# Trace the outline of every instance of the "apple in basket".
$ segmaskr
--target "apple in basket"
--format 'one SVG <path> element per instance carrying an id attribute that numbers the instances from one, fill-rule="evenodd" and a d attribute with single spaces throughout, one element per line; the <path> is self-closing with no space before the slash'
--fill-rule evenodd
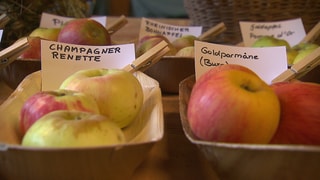
<path id="1" fill-rule="evenodd" d="M 77 18 L 79 19 L 74 19 L 69 21 L 65 24 L 62 27 L 57 40 L 59 42 L 74 44 L 83 45 L 110 45 L 111 43 L 111 38 L 109 33 L 107 29 L 101 24 L 95 20 L 88 18 Z"/>
<path id="2" fill-rule="evenodd" d="M 178 38 L 173 41 L 172 42 L 173 47 L 175 47 L 177 51 L 178 51 L 183 48 L 190 46 L 194 46 L 194 41 L 198 39 L 196 36 L 192 35 L 184 35 Z"/>
<path id="3" fill-rule="evenodd" d="M 300 43 L 292 47 L 293 49 L 297 51 L 297 54 L 294 59 L 292 64 L 296 64 L 297 63 L 301 60 L 303 59 L 310 54 L 316 49 L 319 47 L 320 47 L 318 44 L 312 43 Z"/>
<path id="4" fill-rule="evenodd" d="M 315 83 L 298 81 L 293 82 L 281 82 L 272 84 L 271 86 L 276 93 L 279 98 L 280 102 L 281 110 L 281 115 L 278 129 L 277 129 L 276 133 L 270 143 L 277 144 L 292 144 L 315 145 L 320 145 L 320 84 Z"/>
<path id="5" fill-rule="evenodd" d="M 62 110 L 58 110 L 49 113 L 43 116 L 37 121 L 33 124 L 23 137 L 21 146 L 44 147 L 81 147 L 96 146 L 115 145 L 120 144 L 126 142 L 125 137 L 123 132 L 115 123 L 104 116 L 99 114 L 81 111 Z"/>
<path id="6" fill-rule="evenodd" d="M 176 50 L 165 36 L 158 34 L 149 34 L 140 38 L 139 42 L 136 45 L 136 57 L 138 57 L 140 56 L 155 46 L 162 41 L 166 41 L 168 43 L 168 47 L 170 48 L 168 55 L 172 55 L 176 54 L 177 51 Z"/>
<path id="7" fill-rule="evenodd" d="M 57 89 L 59 90 L 45 91 L 41 91 L 29 97 L 24 103 L 21 109 L 20 114 L 20 130 L 24 135 L 30 127 L 40 118 L 45 115 L 53 111 L 60 110 L 75 110 L 91 112 L 95 113 L 99 113 L 99 108 L 96 102 L 92 97 L 80 92 L 73 91 L 69 90 Z"/>
<path id="8" fill-rule="evenodd" d="M 252 71 L 244 66 L 238 65 L 227 64 L 221 66 L 213 67 L 201 76 L 195 83 L 190 96 L 187 112 L 187 115 L 191 130 L 199 139 L 218 142 L 245 143 L 250 143 L 265 144 L 269 142 L 277 129 L 280 117 L 280 103 L 275 93 L 268 84 L 267 84 L 257 75 Z"/>
<path id="9" fill-rule="evenodd" d="M 124 70 L 118 69 L 107 69 L 100 68 L 96 69 L 90 69 L 82 70 L 78 71 L 71 75 L 63 81 L 60 87 L 62 89 L 68 89 L 77 91 L 85 93 L 91 96 L 95 99 L 98 104 L 100 113 L 106 116 L 118 124 L 122 128 L 128 126 L 137 116 L 139 114 L 143 104 L 143 99 L 144 93 L 141 85 L 137 78 L 131 73 Z"/>
<path id="10" fill-rule="evenodd" d="M 28 39 L 29 44 L 30 48 L 29 48 L 22 53 L 18 58 L 19 59 L 41 59 L 41 39 L 44 39 L 53 41 L 57 41 L 57 38 L 60 31 L 60 28 L 44 28 L 40 27 L 35 29 L 29 34 Z"/>

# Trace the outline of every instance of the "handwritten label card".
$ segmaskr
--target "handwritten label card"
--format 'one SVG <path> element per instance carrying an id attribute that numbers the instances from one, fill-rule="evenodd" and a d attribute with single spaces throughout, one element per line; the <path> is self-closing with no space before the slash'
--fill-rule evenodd
<path id="1" fill-rule="evenodd" d="M 42 13 L 40 21 L 40 27 L 49 28 L 59 28 L 67 22 L 75 18 L 60 16 L 46 13 Z M 106 16 L 98 16 L 94 17 L 89 17 L 97 21 L 104 26 L 106 26 L 107 20 Z"/>
<path id="2" fill-rule="evenodd" d="M 240 27 L 242 35 L 244 45 L 247 46 L 252 46 L 252 45 L 259 37 L 269 35 L 267 36 L 272 36 L 279 39 L 285 39 L 292 46 L 293 46 L 299 43 L 306 35 L 306 34 L 301 18 L 300 18 L 288 20 L 283 21 L 267 22 L 249 22 L 241 21 L 240 23 Z"/>
<path id="3" fill-rule="evenodd" d="M 203 74 L 211 68 L 217 66 L 228 64 L 238 64 L 247 67 L 252 70 L 260 76 L 266 83 L 271 84 L 271 81 L 280 74 L 287 69 L 286 51 L 285 46 L 260 48 L 244 47 L 231 46 L 227 45 L 222 45 L 204 42 L 199 41 L 195 41 L 195 74 L 197 79 Z"/>
<path id="4" fill-rule="evenodd" d="M 167 37 L 170 42 L 184 35 L 193 35 L 197 37 L 201 35 L 202 33 L 202 26 L 177 26 L 163 23 L 145 18 L 141 18 L 141 23 L 139 35 L 139 39 L 146 35 L 151 33 L 155 34 L 159 34 L 164 36 Z"/>
<path id="5" fill-rule="evenodd" d="M 57 89 L 65 78 L 77 71 L 83 69 L 106 68 L 116 68 L 121 69 L 127 65 L 132 63 L 135 59 L 134 44 L 128 44 L 108 46 L 93 46 L 77 45 L 55 42 L 53 41 L 41 40 L 41 56 L 42 86 L 42 90 L 50 90 Z"/>

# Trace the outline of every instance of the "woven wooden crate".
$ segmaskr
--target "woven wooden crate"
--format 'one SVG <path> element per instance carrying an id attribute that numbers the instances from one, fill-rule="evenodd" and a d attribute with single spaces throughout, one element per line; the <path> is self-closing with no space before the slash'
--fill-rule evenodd
<path id="1" fill-rule="evenodd" d="M 184 5 L 191 21 L 191 25 L 203 26 L 204 30 L 205 30 L 221 22 L 225 23 L 227 30 L 214 40 L 218 43 L 233 44 L 241 42 L 242 40 L 239 23 L 239 21 L 258 21 L 262 22 L 267 21 L 271 21 L 286 20 L 296 18 L 301 18 L 307 33 L 316 23 L 320 21 L 320 1 L 318 0 L 276 0 L 184 0 Z M 320 43 L 318 39 L 316 43 Z"/>

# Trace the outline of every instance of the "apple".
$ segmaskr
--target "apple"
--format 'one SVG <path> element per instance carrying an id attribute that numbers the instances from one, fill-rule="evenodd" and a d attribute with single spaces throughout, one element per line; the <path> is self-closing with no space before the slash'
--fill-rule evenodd
<path id="1" fill-rule="evenodd" d="M 274 38 L 276 37 L 270 36 L 263 36 L 259 38 L 253 43 L 252 47 L 268 47 L 285 46 L 286 48 L 287 60 L 288 66 L 292 65 L 292 64 L 297 53 L 295 50 L 296 49 L 292 49 L 289 43 L 284 39 Z"/>
<path id="2" fill-rule="evenodd" d="M 57 38 L 60 31 L 60 28 L 44 28 L 38 27 L 31 32 L 28 37 L 28 42 L 30 47 L 23 52 L 21 53 L 23 54 L 19 55 L 18 59 L 35 59 L 40 60 L 41 58 L 41 39 L 44 39 L 53 41 L 57 41 Z"/>
<path id="3" fill-rule="evenodd" d="M 176 49 L 178 51 L 183 48 L 186 47 L 190 46 L 194 46 L 194 41 L 198 39 L 196 36 L 192 35 L 185 35 L 181 36 L 182 37 L 175 39 L 173 42 L 172 40 L 172 44 Z"/>
<path id="4" fill-rule="evenodd" d="M 73 91 L 69 90 L 59 89 L 58 90 L 46 91 L 41 91 L 34 94 L 27 99 L 24 103 L 20 111 L 20 130 L 24 135 L 30 127 L 40 118 L 45 115 L 53 111 L 60 110 L 76 110 L 97 113 L 99 113 L 99 108 L 96 102 L 92 97 L 80 92 Z"/>
<path id="5" fill-rule="evenodd" d="M 166 41 L 168 43 L 168 47 L 170 48 L 168 55 L 172 55 L 176 54 L 177 51 L 176 50 L 172 45 L 171 43 L 165 36 L 157 34 L 149 34 L 140 38 L 139 42 L 136 45 L 136 57 L 138 57 L 145 53 L 156 45 L 162 41 Z"/>
<path id="6" fill-rule="evenodd" d="M 278 126 L 280 115 L 280 103 L 275 93 L 268 84 L 267 84 L 257 75 L 252 70 L 240 65 L 232 65 L 227 64 L 221 66 L 213 67 L 198 78 L 193 87 L 188 104 L 187 115 L 191 130 L 199 139 L 216 142 L 243 143 L 251 143 L 264 144 L 269 143 L 275 132 Z"/>
<path id="7" fill-rule="evenodd" d="M 277 95 L 280 101 L 281 111 L 280 120 L 278 128 L 270 143 L 275 144 L 291 144 L 314 145 L 320 145 L 320 103 L 320 84 L 316 83 L 297 81 L 291 82 L 281 82 L 270 85 Z"/>
<path id="8" fill-rule="evenodd" d="M 80 147 L 97 146 L 114 145 L 121 144 L 126 142 L 124 134 L 122 130 L 112 121 L 111 121 L 106 117 L 102 115 L 88 112 L 81 111 L 61 110 L 57 110 L 49 113 L 43 116 L 37 121 L 33 124 L 23 137 L 22 142 L 22 146 L 43 147 Z"/>
<path id="9" fill-rule="evenodd" d="M 59 42 L 81 45 L 110 45 L 111 43 L 111 38 L 109 33 L 107 29 L 101 24 L 95 20 L 88 18 L 79 18 L 68 21 L 66 24 L 65 23 L 62 27 L 57 40 Z"/>
<path id="10" fill-rule="evenodd" d="M 143 104 L 143 99 L 144 93 L 141 85 L 137 78 L 131 73 L 121 69 L 107 69 L 100 68 L 96 69 L 87 69 L 78 71 L 66 78 L 62 83 L 60 87 L 62 89 L 67 89 L 79 91 L 87 94 L 93 97 L 97 101 L 99 108 L 100 113 L 106 116 L 117 124 L 122 128 L 127 126 L 136 118 L 140 111 Z"/>
<path id="11" fill-rule="evenodd" d="M 20 54 L 17 58 L 18 59 L 31 59 L 40 60 L 41 58 L 41 38 L 39 37 L 28 37 L 28 39 L 29 47 Z"/>
<path id="12" fill-rule="evenodd" d="M 31 37 L 39 37 L 43 39 L 54 41 L 57 41 L 59 33 L 60 33 L 61 28 L 47 28 L 39 27 L 35 29 L 28 35 Z"/>
<path id="13" fill-rule="evenodd" d="M 194 57 L 194 53 L 195 49 L 194 51 L 194 46 L 188 46 L 186 47 L 185 47 L 179 50 L 176 54 L 176 56 L 185 57 Z"/>
<path id="14" fill-rule="evenodd" d="M 293 61 L 292 64 L 295 64 L 303 59 L 310 54 L 316 49 L 319 47 L 320 47 L 318 44 L 310 43 L 300 43 L 296 45 L 292 48 L 294 49 L 298 52 Z"/>

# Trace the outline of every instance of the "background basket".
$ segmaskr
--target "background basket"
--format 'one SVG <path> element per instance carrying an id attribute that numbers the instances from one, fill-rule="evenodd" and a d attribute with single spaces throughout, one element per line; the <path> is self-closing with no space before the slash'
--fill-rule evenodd
<path id="1" fill-rule="evenodd" d="M 242 40 L 239 23 L 239 21 L 271 21 L 286 20 L 300 17 L 303 21 L 306 32 L 308 32 L 316 23 L 320 21 L 320 0 L 285 0 L 287 1 L 281 0 L 184 0 L 184 5 L 191 21 L 191 25 L 202 26 L 206 30 L 215 25 L 221 22 L 225 23 L 227 30 L 215 39 L 216 43 L 231 44 L 235 44 L 241 42 Z M 316 43 L 320 43 L 319 39 Z"/>

